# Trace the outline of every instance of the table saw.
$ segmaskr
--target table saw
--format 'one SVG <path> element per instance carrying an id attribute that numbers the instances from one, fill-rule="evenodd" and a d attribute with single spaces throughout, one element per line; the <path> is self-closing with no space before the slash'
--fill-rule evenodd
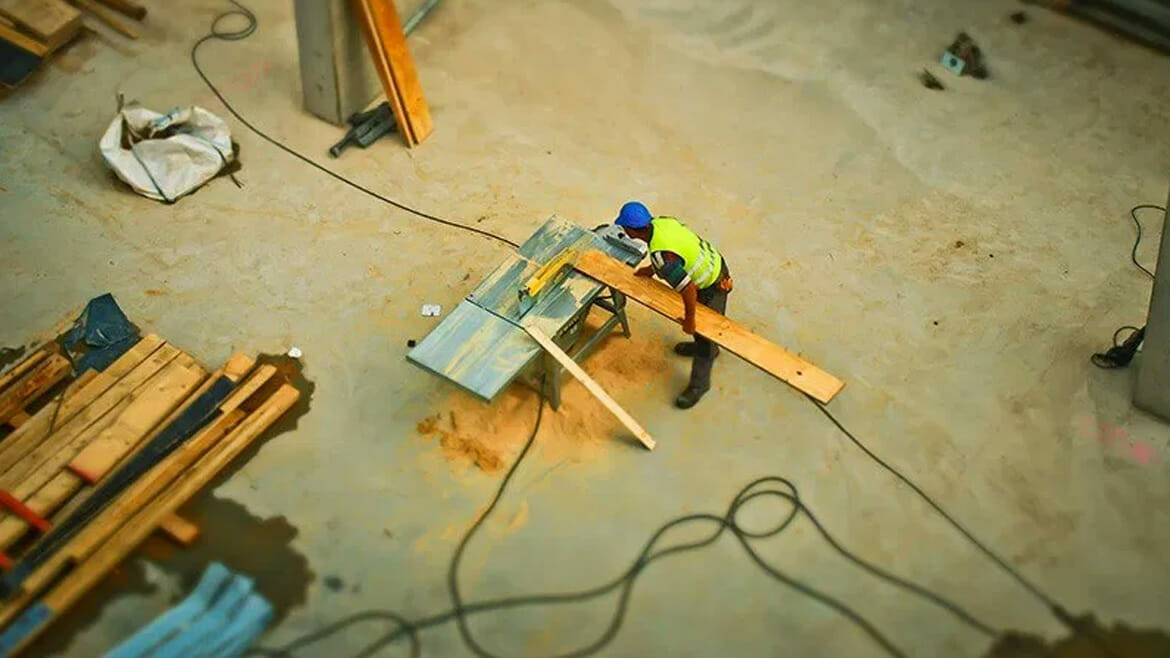
<path id="1" fill-rule="evenodd" d="M 542 393 L 554 409 L 559 405 L 564 367 L 543 350 L 524 328 L 533 327 L 549 337 L 578 363 L 620 324 L 624 336 L 630 336 L 625 294 L 573 270 L 574 256 L 590 249 L 598 249 L 631 266 L 645 258 L 647 245 L 628 238 L 620 228 L 609 224 L 590 231 L 554 215 L 473 289 L 446 318 L 407 354 L 408 360 L 452 382 L 485 401 L 490 401 L 517 378 Z M 591 334 L 585 335 L 585 320 L 595 307 L 609 316 Z"/>

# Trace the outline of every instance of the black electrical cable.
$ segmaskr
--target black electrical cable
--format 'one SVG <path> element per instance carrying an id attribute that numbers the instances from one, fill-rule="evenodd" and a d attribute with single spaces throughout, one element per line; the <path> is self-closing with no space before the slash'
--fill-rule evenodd
<path id="1" fill-rule="evenodd" d="M 1141 224 L 1137 215 L 1137 211 L 1145 209 L 1153 209 L 1166 212 L 1164 207 L 1152 204 L 1140 204 L 1130 209 L 1131 217 L 1137 229 L 1137 235 L 1131 253 L 1131 259 L 1134 265 L 1146 274 L 1152 279 L 1155 278 L 1154 273 L 1139 262 L 1137 258 L 1137 251 L 1143 236 L 1143 229 Z"/>
<path id="2" fill-rule="evenodd" d="M 427 220 L 476 234 L 516 248 L 518 244 L 504 237 L 488 231 L 442 218 L 419 210 L 378 193 L 320 164 L 265 133 L 246 119 L 232 106 L 204 72 L 199 63 L 197 55 L 200 46 L 211 40 L 238 41 L 246 38 L 255 32 L 258 26 L 258 20 L 252 11 L 235 0 L 226 0 L 237 8 L 220 14 L 213 19 L 209 33 L 198 40 L 191 49 L 190 58 L 195 70 L 202 80 L 230 113 L 246 127 L 267 142 L 337 180 L 390 205 Z M 242 17 L 246 22 L 245 26 L 237 30 L 228 30 L 220 29 L 221 22 L 232 17 Z"/>
<path id="3" fill-rule="evenodd" d="M 712 544 L 726 531 L 731 531 L 752 560 L 769 576 L 833 608 L 859 627 L 891 656 L 906 655 L 861 615 L 847 605 L 795 579 L 766 562 L 753 547 L 752 541 L 776 536 L 788 528 L 800 513 L 807 516 L 819 533 L 836 552 L 876 577 L 919 596 L 945 609 L 976 630 L 988 636 L 996 636 L 995 630 L 960 607 L 934 592 L 896 576 L 858 557 L 839 543 L 800 498 L 796 486 L 784 477 L 768 476 L 753 481 L 739 491 L 723 516 L 700 513 L 681 516 L 666 523 L 656 530 L 630 566 L 618 577 L 603 585 L 579 592 L 519 596 L 465 604 L 460 593 L 457 575 L 462 555 L 482 524 L 491 516 L 538 434 L 544 405 L 541 397 L 536 423 L 518 456 L 504 476 L 489 504 L 460 540 L 448 569 L 448 587 L 454 606 L 451 610 L 412 622 L 390 611 L 367 611 L 341 620 L 277 649 L 257 648 L 252 654 L 286 657 L 353 625 L 373 620 L 393 620 L 398 628 L 382 635 L 360 652 L 359 657 L 371 656 L 405 635 L 410 638 L 412 655 L 419 655 L 419 630 L 453 621 L 457 622 L 463 642 L 480 658 L 496 658 L 496 654 L 483 647 L 473 636 L 466 620 L 470 614 L 527 606 L 586 602 L 620 589 L 619 601 L 606 629 L 597 639 L 582 647 L 557 656 L 578 657 L 592 655 L 606 646 L 615 638 L 626 615 L 633 585 L 642 571 L 652 563 L 666 556 L 696 550 Z M 772 528 L 754 531 L 744 528 L 736 516 L 749 502 L 764 498 L 778 498 L 791 504 L 791 508 Z M 660 542 L 672 529 L 698 522 L 716 525 L 711 533 L 697 540 L 661 547 Z M 763 488 L 764 485 L 777 485 L 783 488 Z"/>
<path id="4" fill-rule="evenodd" d="M 1093 353 L 1090 360 L 1096 367 L 1104 369 L 1114 369 L 1126 367 L 1133 359 L 1141 343 L 1144 339 L 1144 327 L 1139 328 L 1126 324 L 1115 331 L 1112 340 L 1112 347 L 1103 353 Z M 1138 210 L 1151 209 L 1167 212 L 1164 207 L 1153 204 L 1140 204 L 1130 208 L 1130 214 L 1136 228 L 1137 233 L 1131 252 L 1131 261 L 1135 266 L 1152 279 L 1156 279 L 1154 273 L 1139 262 L 1137 258 L 1137 252 L 1143 236 L 1143 228 L 1137 214 Z M 1133 331 L 1122 344 L 1118 342 L 1118 336 L 1127 329 Z"/>

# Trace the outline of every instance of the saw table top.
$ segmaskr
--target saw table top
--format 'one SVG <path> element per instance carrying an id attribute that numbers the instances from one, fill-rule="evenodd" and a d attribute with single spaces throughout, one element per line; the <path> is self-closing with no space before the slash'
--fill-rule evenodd
<path id="1" fill-rule="evenodd" d="M 572 270 L 562 281 L 538 294 L 529 309 L 520 304 L 518 291 L 540 267 L 566 249 L 598 249 L 632 264 L 639 260 L 638 256 L 613 245 L 599 236 L 557 216 L 553 216 L 490 274 L 434 329 L 406 356 L 410 361 L 460 386 L 488 402 L 516 378 L 543 350 L 521 325 L 534 326 L 547 336 L 555 336 L 604 290 L 605 285 Z"/>

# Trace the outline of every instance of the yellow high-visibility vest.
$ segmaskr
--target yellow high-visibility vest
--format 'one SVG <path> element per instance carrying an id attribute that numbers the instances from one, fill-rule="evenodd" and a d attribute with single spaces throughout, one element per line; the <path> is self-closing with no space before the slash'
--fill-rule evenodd
<path id="1" fill-rule="evenodd" d="M 653 231 L 649 245 L 650 252 L 667 251 L 675 253 L 683 259 L 686 271 L 691 281 L 701 290 L 718 282 L 722 267 L 722 256 L 714 247 L 676 219 L 668 217 L 659 217 L 652 220 Z"/>

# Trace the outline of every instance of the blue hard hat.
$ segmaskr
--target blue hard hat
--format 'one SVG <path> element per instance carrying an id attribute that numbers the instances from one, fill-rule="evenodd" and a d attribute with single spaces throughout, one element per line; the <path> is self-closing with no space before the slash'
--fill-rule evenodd
<path id="1" fill-rule="evenodd" d="M 623 205 L 615 222 L 618 226 L 627 228 L 640 229 L 645 228 L 650 225 L 652 216 L 648 209 L 640 202 L 632 201 Z"/>

